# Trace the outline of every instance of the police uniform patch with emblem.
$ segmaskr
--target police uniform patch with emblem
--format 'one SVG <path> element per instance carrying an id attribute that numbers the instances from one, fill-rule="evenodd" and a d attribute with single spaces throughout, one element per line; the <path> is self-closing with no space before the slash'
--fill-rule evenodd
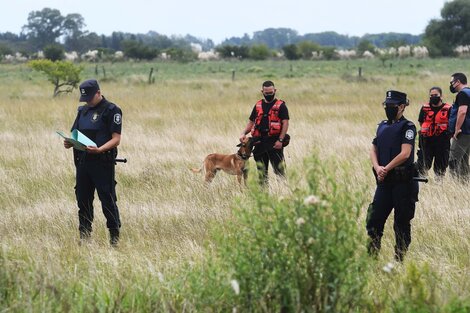
<path id="1" fill-rule="evenodd" d="M 120 123 L 121 125 L 122 117 L 121 119 L 121 114 L 117 113 L 114 115 L 114 123 L 119 125 Z"/>
<path id="2" fill-rule="evenodd" d="M 414 139 L 414 131 L 410 129 L 406 131 L 405 136 L 406 139 L 410 140 Z"/>
<path id="3" fill-rule="evenodd" d="M 94 112 L 94 114 L 93 114 L 91 119 L 92 121 L 93 122 L 97 122 L 99 117 L 99 113 L 98 112 Z"/>

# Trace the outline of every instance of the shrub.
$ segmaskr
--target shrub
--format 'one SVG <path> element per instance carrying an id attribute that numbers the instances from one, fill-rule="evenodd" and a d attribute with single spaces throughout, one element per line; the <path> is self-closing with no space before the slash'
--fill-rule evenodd
<path id="1" fill-rule="evenodd" d="M 45 46 L 43 52 L 46 59 L 53 61 L 63 60 L 65 56 L 65 52 L 63 47 L 61 45 L 55 44 L 51 44 L 53 45 L 49 45 Z"/>
<path id="2" fill-rule="evenodd" d="M 308 191 L 295 191 L 293 196 L 285 199 L 274 197 L 253 187 L 250 191 L 250 200 L 233 209 L 233 220 L 218 228 L 217 235 L 216 251 L 204 268 L 205 275 L 195 273 L 199 279 L 190 278 L 191 292 L 196 309 L 201 300 L 203 289 L 210 288 L 214 292 L 209 296 L 204 294 L 204 305 L 209 305 L 206 299 L 219 299 L 225 296 L 225 309 L 237 308 L 242 312 L 296 312 L 301 310 L 319 312 L 345 312 L 362 305 L 365 282 L 365 260 L 356 220 L 360 203 L 358 196 L 341 189 L 333 180 L 322 177 L 319 162 L 314 160 L 308 174 Z M 320 178 L 327 182 L 320 189 Z M 204 277 L 203 282 L 198 282 Z"/>

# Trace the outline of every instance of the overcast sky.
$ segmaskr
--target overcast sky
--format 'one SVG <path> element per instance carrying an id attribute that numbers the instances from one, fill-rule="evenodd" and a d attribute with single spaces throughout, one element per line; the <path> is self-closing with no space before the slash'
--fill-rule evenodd
<path id="1" fill-rule="evenodd" d="M 335 31 L 341 34 L 362 36 L 367 33 L 394 32 L 417 34 L 422 34 L 430 19 L 440 17 L 440 11 L 446 1 L 442 0 L 290 0 L 234 0 L 230 1 L 216 0 L 116 0 L 109 1 L 97 0 L 0 0 L 2 4 L 0 12 L 0 32 L 11 32 L 19 34 L 30 12 L 41 10 L 46 7 L 60 10 L 61 14 L 78 13 L 83 16 L 86 24 L 85 29 L 91 32 L 108 35 L 115 31 L 134 33 L 146 33 L 151 30 L 166 35 L 184 35 L 189 34 L 201 38 L 212 39 L 216 45 L 228 37 L 241 37 L 246 33 L 251 37 L 255 31 L 281 27 L 295 29 L 300 35 L 328 31 Z"/>

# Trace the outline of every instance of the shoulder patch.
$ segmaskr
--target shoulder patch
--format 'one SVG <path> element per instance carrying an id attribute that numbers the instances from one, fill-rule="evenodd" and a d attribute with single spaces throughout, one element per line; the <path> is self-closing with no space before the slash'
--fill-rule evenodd
<path id="1" fill-rule="evenodd" d="M 82 111 L 85 107 L 86 106 L 79 106 L 77 110 L 78 112 Z"/>
<path id="2" fill-rule="evenodd" d="M 115 113 L 113 119 L 114 123 L 118 125 L 121 124 L 122 120 L 121 114 L 117 113 Z"/>
<path id="3" fill-rule="evenodd" d="M 408 129 L 405 134 L 405 138 L 408 140 L 413 140 L 415 135 L 413 130 L 409 129 Z"/>

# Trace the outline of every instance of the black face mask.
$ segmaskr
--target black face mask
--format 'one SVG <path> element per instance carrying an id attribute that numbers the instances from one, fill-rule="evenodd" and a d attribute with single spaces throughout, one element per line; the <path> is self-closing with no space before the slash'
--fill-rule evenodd
<path id="1" fill-rule="evenodd" d="M 431 96 L 429 102 L 432 105 L 438 105 L 441 99 L 440 97 L 436 96 Z"/>
<path id="2" fill-rule="evenodd" d="M 386 114 L 387 118 L 388 121 L 390 122 L 396 119 L 398 112 L 398 106 L 386 106 L 385 109 Z"/>
<path id="3" fill-rule="evenodd" d="M 450 83 L 449 89 L 451 93 L 456 93 L 457 91 L 455 87 L 451 84 Z"/>
<path id="4" fill-rule="evenodd" d="M 268 103 L 272 101 L 274 98 L 275 97 L 275 93 L 271 94 L 263 94 L 265 99 Z"/>

